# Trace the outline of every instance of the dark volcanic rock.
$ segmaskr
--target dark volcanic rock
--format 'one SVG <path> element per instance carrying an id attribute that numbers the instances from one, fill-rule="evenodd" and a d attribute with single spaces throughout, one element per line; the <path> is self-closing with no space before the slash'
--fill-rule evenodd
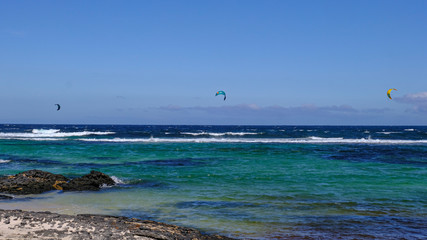
<path id="1" fill-rule="evenodd" d="M 13 197 L 6 195 L 1 195 L 0 193 L 0 200 L 8 200 L 13 199 Z"/>
<path id="2" fill-rule="evenodd" d="M 39 194 L 48 191 L 57 189 L 61 189 L 58 184 L 64 183 L 69 180 L 62 175 L 46 172 L 39 170 L 30 170 L 12 176 L 2 177 L 0 179 L 0 192 L 12 194 Z"/>
<path id="3" fill-rule="evenodd" d="M 39 194 L 47 191 L 56 190 L 72 191 L 99 190 L 103 185 L 110 186 L 116 183 L 107 175 L 103 173 L 95 171 L 91 171 L 91 173 L 82 177 L 70 180 L 63 176 L 58 174 L 54 174 L 39 170 L 30 170 L 12 176 L 0 177 L 0 193 L 5 193 L 21 195 L 28 194 Z"/>
<path id="4" fill-rule="evenodd" d="M 172 225 L 151 221 L 141 220 L 133 218 L 119 217 L 100 215 L 90 215 L 86 214 L 74 216 L 57 214 L 48 212 L 30 212 L 18 210 L 0 210 L 0 239 L 74 239 L 78 240 L 83 239 L 100 239 L 123 240 L 121 239 L 168 240 L 231 240 L 231 238 L 217 235 L 206 235 L 194 229 Z"/>
<path id="5" fill-rule="evenodd" d="M 106 186 L 110 186 L 115 184 L 114 180 L 112 179 L 107 175 L 103 173 L 96 171 L 92 171 L 88 174 L 82 177 L 74 179 L 66 183 L 61 184 L 61 188 L 62 187 L 64 191 L 72 191 L 99 190 L 101 186 L 106 185 Z"/>

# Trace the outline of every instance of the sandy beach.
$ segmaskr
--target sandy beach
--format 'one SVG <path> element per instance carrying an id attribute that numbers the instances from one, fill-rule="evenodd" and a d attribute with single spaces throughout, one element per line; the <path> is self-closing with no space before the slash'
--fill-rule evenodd
<path id="1" fill-rule="evenodd" d="M 16 210 L 0 210 L 0 239 L 84 239 L 142 239 L 146 240 L 157 239 L 213 239 L 230 239 L 230 238 L 214 235 L 205 235 L 194 229 L 182 227 L 151 221 L 147 221 L 131 218 L 101 215 L 89 215 L 83 214 L 74 216 L 72 215 L 64 215 L 48 212 L 35 212 Z"/>

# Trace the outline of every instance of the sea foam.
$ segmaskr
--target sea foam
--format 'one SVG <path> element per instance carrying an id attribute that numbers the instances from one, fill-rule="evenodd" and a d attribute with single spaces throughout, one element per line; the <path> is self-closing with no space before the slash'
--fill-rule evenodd
<path id="1" fill-rule="evenodd" d="M 124 184 L 124 182 L 122 180 L 115 176 L 111 176 L 111 179 L 117 184 Z"/>
<path id="2" fill-rule="evenodd" d="M 0 132 L 0 138 L 3 139 L 8 139 L 31 140 L 47 140 L 41 138 L 51 138 L 50 140 L 57 140 L 52 138 L 78 137 L 94 135 L 108 135 L 113 134 L 116 132 L 105 131 L 107 132 L 93 131 L 88 131 L 66 132 L 62 132 L 58 129 L 34 129 L 30 132 L 14 132 L 8 133 Z"/>
<path id="3" fill-rule="evenodd" d="M 185 135 L 200 136 L 206 135 L 211 136 L 212 136 L 216 137 L 229 135 L 230 136 L 238 136 L 253 135 L 257 135 L 261 133 L 245 132 L 226 132 L 222 133 L 204 132 L 182 132 L 181 134 Z"/>
<path id="4" fill-rule="evenodd" d="M 289 144 L 295 143 L 296 144 L 397 144 L 397 145 L 401 144 L 405 145 L 410 144 L 427 144 L 427 140 L 403 140 L 381 139 L 362 138 L 358 139 L 330 138 L 325 138 L 312 136 L 305 138 L 153 138 L 155 137 L 147 138 L 113 138 L 107 139 L 85 138 L 77 139 L 81 141 L 94 142 L 132 143 L 266 143 Z"/>

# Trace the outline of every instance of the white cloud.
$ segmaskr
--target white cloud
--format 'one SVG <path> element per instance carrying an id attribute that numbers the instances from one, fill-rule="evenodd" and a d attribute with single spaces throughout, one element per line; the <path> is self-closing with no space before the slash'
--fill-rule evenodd
<path id="1" fill-rule="evenodd" d="M 407 94 L 405 96 L 396 98 L 397 101 L 408 103 L 420 103 L 427 104 L 427 92 L 419 92 L 421 93 Z"/>
<path id="2" fill-rule="evenodd" d="M 402 97 L 396 97 L 395 100 L 402 103 L 408 104 L 412 106 L 411 111 L 413 111 L 421 113 L 427 113 L 427 92 L 418 92 L 420 93 L 407 94 Z"/>

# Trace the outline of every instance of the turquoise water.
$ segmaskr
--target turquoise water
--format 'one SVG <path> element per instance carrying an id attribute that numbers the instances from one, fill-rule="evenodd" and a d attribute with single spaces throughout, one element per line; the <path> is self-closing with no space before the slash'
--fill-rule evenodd
<path id="1" fill-rule="evenodd" d="M 314 238 L 373 239 L 425 239 L 427 233 L 427 127 L 381 127 L 263 126 L 102 126 L 0 125 L 0 175 L 9 175 L 31 169 L 39 169 L 72 177 L 77 177 L 96 169 L 114 177 L 117 184 L 97 192 L 80 192 L 66 193 L 55 191 L 39 195 L 15 196 L 14 200 L 0 201 L 0 208 L 7 209 L 45 210 L 68 214 L 91 213 L 117 215 L 160 221 L 183 226 L 194 227 L 208 233 L 215 233 L 243 239 Z"/>

